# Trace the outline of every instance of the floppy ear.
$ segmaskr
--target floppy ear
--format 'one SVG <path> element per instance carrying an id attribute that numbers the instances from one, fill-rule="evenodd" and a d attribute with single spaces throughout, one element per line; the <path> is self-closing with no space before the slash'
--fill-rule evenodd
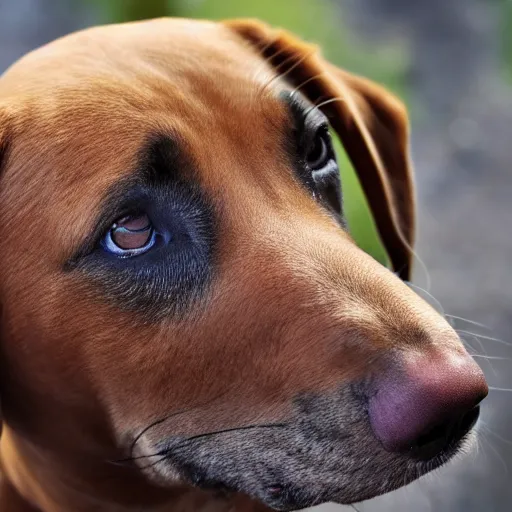
<path id="1" fill-rule="evenodd" d="M 230 20 L 223 23 L 258 50 L 265 59 L 275 68 L 276 72 L 322 110 L 339 136 L 357 174 L 370 206 L 379 234 L 388 254 L 394 270 L 405 280 L 410 280 L 415 230 L 415 204 L 412 168 L 409 158 L 409 142 L 407 113 L 403 104 L 385 89 L 370 81 L 342 70 L 323 59 L 315 46 L 305 43 L 283 30 L 274 30 L 260 22 L 252 20 Z"/>

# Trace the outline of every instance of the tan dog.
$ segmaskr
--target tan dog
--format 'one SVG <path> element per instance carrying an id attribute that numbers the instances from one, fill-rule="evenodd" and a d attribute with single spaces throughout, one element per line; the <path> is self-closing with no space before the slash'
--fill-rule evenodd
<path id="1" fill-rule="evenodd" d="M 54 42 L 24 57 L 0 78 L 0 134 L 1 160 L 0 213 L 1 390 L 3 429 L 0 451 L 4 476 L 0 499 L 1 512 L 264 510 L 293 510 L 327 501 L 350 503 L 387 492 L 407 483 L 451 458 L 465 444 L 487 387 L 482 374 L 448 324 L 400 279 L 409 279 L 414 228 L 414 211 L 406 116 L 403 106 L 381 87 L 329 65 L 312 47 L 251 20 L 220 23 L 168 19 L 91 29 Z M 364 187 L 380 233 L 398 277 L 356 247 L 345 227 L 338 170 L 328 132 L 328 121 L 339 135 Z"/>

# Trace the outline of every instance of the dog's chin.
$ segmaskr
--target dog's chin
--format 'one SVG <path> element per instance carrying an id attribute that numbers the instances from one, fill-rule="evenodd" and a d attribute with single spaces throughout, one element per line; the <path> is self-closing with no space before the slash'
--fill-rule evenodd
<path id="1" fill-rule="evenodd" d="M 236 494 L 245 494 L 272 509 L 280 511 L 295 511 L 329 502 L 347 505 L 373 498 L 409 484 L 426 474 L 439 468 L 459 454 L 467 453 L 475 443 L 476 435 L 472 432 L 430 459 L 418 460 L 406 454 L 396 455 L 380 450 L 372 460 L 362 464 L 356 471 L 348 472 L 343 461 L 343 453 L 339 454 L 339 472 L 333 468 L 332 454 L 337 450 L 331 450 L 322 457 L 311 461 L 311 471 L 298 471 L 293 468 L 302 465 L 288 459 L 281 462 L 277 458 L 274 464 L 267 463 L 262 469 L 260 459 L 254 460 L 255 471 L 250 471 L 251 461 L 248 457 L 244 468 L 232 463 L 232 454 L 224 458 L 218 451 L 214 456 L 217 462 L 202 464 L 197 462 L 192 455 L 188 461 L 186 456 L 169 453 L 169 457 L 152 468 L 166 478 L 179 472 L 181 480 L 202 490 L 214 493 L 217 498 L 229 500 Z"/>
<path id="2" fill-rule="evenodd" d="M 267 464 L 262 469 L 260 458 L 253 461 L 248 457 L 244 467 L 232 463 L 232 454 L 225 457 L 217 452 L 213 455 L 215 462 L 200 463 L 193 455 L 187 461 L 187 456 L 170 452 L 163 460 L 151 465 L 149 477 L 164 486 L 174 486 L 178 482 L 212 493 L 216 499 L 230 501 L 237 494 L 244 494 L 260 502 L 269 508 L 280 511 L 295 511 L 329 502 L 347 505 L 373 498 L 409 484 L 426 474 L 437 469 L 455 457 L 469 452 L 476 441 L 476 434 L 471 432 L 462 440 L 452 445 L 430 459 L 418 460 L 410 457 L 406 454 L 390 456 L 388 452 L 382 451 L 376 454 L 372 461 L 368 461 L 354 472 L 348 472 L 340 454 L 339 471 L 333 469 L 332 456 L 333 450 L 323 458 L 311 461 L 311 471 L 299 471 L 289 468 L 301 466 L 295 461 L 287 460 L 281 463 L 277 458 L 274 464 Z"/>
<path id="3" fill-rule="evenodd" d="M 373 434 L 366 415 L 358 404 L 330 413 L 323 400 L 303 403 L 292 422 L 272 428 L 231 430 L 217 435 L 197 436 L 194 440 L 172 437 L 154 445 L 159 453 L 166 453 L 150 468 L 152 476 L 169 483 L 176 482 L 176 477 L 188 484 L 229 498 L 231 494 L 242 493 L 259 501 L 272 509 L 284 511 L 298 510 L 328 502 L 347 504 L 363 501 L 399 488 L 440 467 L 458 454 L 468 452 L 476 440 L 472 430 L 433 454 L 423 453 L 420 458 L 415 452 L 392 453 L 385 450 Z"/>

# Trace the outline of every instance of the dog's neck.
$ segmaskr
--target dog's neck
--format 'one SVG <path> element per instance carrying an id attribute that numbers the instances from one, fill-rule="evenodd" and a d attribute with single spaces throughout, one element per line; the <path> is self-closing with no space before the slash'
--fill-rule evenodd
<path id="1" fill-rule="evenodd" d="M 88 512 L 92 510 L 99 512 L 230 512 L 240 510 L 251 512 L 265 512 L 267 508 L 249 501 L 244 497 L 235 497 L 229 500 L 189 488 L 166 489 L 152 485 L 142 478 L 136 469 L 115 466 L 102 461 L 96 465 L 85 459 L 74 465 L 64 463 L 52 454 L 43 451 L 18 436 L 5 425 L 0 442 L 0 457 L 3 475 L 0 484 L 0 511 L 5 512 L 31 512 L 35 511 L 48 512 Z"/>

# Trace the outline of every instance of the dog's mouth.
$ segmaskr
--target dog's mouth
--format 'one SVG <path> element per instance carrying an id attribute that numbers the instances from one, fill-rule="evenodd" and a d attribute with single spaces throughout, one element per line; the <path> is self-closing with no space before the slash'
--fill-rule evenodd
<path id="1" fill-rule="evenodd" d="M 225 497 L 235 493 L 242 493 L 256 499 L 272 509 L 286 511 L 297 510 L 329 502 L 344 504 L 356 503 L 404 486 L 447 462 L 466 445 L 471 437 L 471 431 L 478 418 L 479 412 L 477 407 L 457 425 L 443 433 L 434 431 L 421 440 L 421 446 L 413 446 L 407 452 L 393 453 L 385 450 L 373 434 L 364 408 L 351 392 L 344 394 L 344 408 L 333 407 L 332 398 L 303 399 L 298 404 L 296 417 L 291 422 L 256 428 L 231 429 L 192 438 L 171 438 L 159 444 L 159 453 L 164 455 L 152 469 L 164 473 L 171 469 L 192 485 Z"/>
<path id="2" fill-rule="evenodd" d="M 213 492 L 216 496 L 228 500 L 235 494 L 242 493 L 253 497 L 272 509 L 285 512 L 299 510 L 331 502 L 345 505 L 370 499 L 409 484 L 424 475 L 438 468 L 453 458 L 468 441 L 467 435 L 462 439 L 452 443 L 433 457 L 412 463 L 408 461 L 395 461 L 389 466 L 397 468 L 387 476 L 386 483 L 379 483 L 379 479 L 371 476 L 371 465 L 365 478 L 372 479 L 366 486 L 350 484 L 353 488 L 349 489 L 340 482 L 347 480 L 347 476 L 334 473 L 327 479 L 319 470 L 317 479 L 306 483 L 298 478 L 288 474 L 285 467 L 280 469 L 281 478 L 274 476 L 276 472 L 267 468 L 267 479 L 262 479 L 261 475 L 253 477 L 248 476 L 246 483 L 240 478 L 216 479 L 207 468 L 197 467 L 192 463 L 178 464 L 180 472 L 187 481 L 201 489 Z M 354 473 L 355 478 L 366 474 L 362 470 L 359 475 Z M 331 481 L 340 476 L 338 483 Z"/>

